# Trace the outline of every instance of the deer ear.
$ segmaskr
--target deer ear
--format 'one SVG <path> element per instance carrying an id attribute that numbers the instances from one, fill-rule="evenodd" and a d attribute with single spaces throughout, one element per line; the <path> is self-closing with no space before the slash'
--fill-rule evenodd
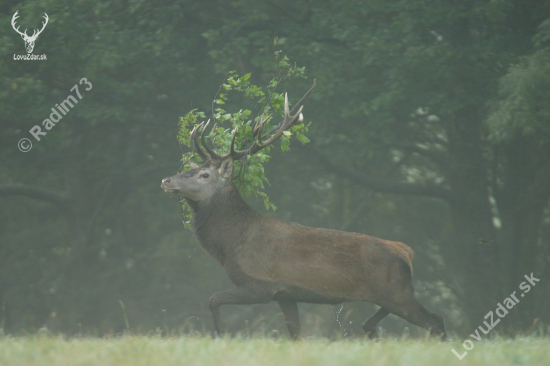
<path id="1" fill-rule="evenodd" d="M 233 159 L 231 158 L 225 158 L 227 159 L 223 160 L 220 166 L 219 170 L 219 174 L 223 179 L 231 178 L 233 169 Z"/>
<path id="2" fill-rule="evenodd" d="M 189 161 L 189 163 L 192 169 L 196 169 L 196 168 L 200 167 L 200 165 L 192 161 Z"/>

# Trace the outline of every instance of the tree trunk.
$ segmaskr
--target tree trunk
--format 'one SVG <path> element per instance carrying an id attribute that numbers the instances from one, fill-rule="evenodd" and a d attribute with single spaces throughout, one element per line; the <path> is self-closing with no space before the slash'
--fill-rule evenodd
<path id="1" fill-rule="evenodd" d="M 452 192 L 452 198 L 449 202 L 454 224 L 455 239 L 450 248 L 442 248 L 447 257 L 446 262 L 455 274 L 459 274 L 461 283 L 454 287 L 462 292 L 459 296 L 467 302 L 465 309 L 469 316 L 469 320 L 475 324 L 482 321 L 485 314 L 492 309 L 500 297 L 502 290 L 500 279 L 500 260 L 496 243 L 496 236 L 489 196 L 488 169 L 482 147 L 481 119 L 476 109 L 472 108 L 458 113 L 457 118 L 448 129 L 450 164 L 447 177 Z"/>

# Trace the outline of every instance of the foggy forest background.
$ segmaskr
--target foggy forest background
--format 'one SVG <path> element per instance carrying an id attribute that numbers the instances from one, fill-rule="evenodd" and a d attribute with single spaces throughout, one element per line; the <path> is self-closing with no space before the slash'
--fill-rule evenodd
<path id="1" fill-rule="evenodd" d="M 406 243 L 415 250 L 414 283 L 420 302 L 444 317 L 450 333 L 468 334 L 531 273 L 541 280 L 495 329 L 501 334 L 548 334 L 550 318 L 550 2 L 536 0 L 384 1 L 379 0 L 287 1 L 105 1 L 33 0 L 0 2 L 0 327 L 4 333 L 20 334 L 41 329 L 68 334 L 117 334 L 128 328 L 136 333 L 211 331 L 208 296 L 232 286 L 219 265 L 200 249 L 191 232 L 183 227 L 178 199 L 161 191 L 160 180 L 177 172 L 182 154 L 176 138 L 178 119 L 194 107 L 207 111 L 227 71 L 250 72 L 253 83 L 265 86 L 274 75 L 277 50 L 305 69 L 308 79 L 288 81 L 279 92 L 287 90 L 293 104 L 317 80 L 316 90 L 304 103 L 305 122 L 311 122 L 308 144 L 292 143 L 290 153 L 274 149 L 265 173 L 271 184 L 265 188 L 277 211 L 266 211 L 261 200 L 250 196 L 247 201 L 262 214 L 306 225 L 358 232 Z M 377 309 L 373 304 L 353 303 L 342 306 L 299 305 L 304 336 L 361 335 L 360 324 Z M 276 304 L 222 308 L 229 330 L 253 332 L 287 331 Z M 83 76 L 94 86 L 39 142 L 27 132 L 50 115 L 52 107 L 66 99 Z M 25 54 L 23 41 L 9 23 L 18 9 L 20 28 L 37 29 L 45 12 L 50 22 L 36 41 L 35 54 L 47 54 L 47 61 L 15 61 L 12 54 Z M 415 327 L 392 315 L 381 324 L 389 334 L 422 333 Z M 23 154 L 16 143 L 26 137 L 33 141 L 33 150 Z M 237 99 L 227 109 L 242 109 Z"/>

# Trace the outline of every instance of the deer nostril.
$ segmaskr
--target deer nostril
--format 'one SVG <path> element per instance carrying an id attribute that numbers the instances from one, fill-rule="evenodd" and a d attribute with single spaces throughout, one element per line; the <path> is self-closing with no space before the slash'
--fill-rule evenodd
<path id="1" fill-rule="evenodd" d="M 171 179 L 170 178 L 166 178 L 162 180 L 161 184 L 161 188 L 163 189 L 169 184 L 170 184 Z"/>

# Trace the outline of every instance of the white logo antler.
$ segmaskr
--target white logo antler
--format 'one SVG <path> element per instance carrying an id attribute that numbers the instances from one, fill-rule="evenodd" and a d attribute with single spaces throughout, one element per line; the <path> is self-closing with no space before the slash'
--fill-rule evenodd
<path id="1" fill-rule="evenodd" d="M 39 31 L 35 30 L 34 31 L 32 36 L 28 36 L 26 33 L 27 29 L 23 32 L 19 31 L 19 27 L 16 28 L 16 23 L 15 25 L 16 20 L 19 16 L 18 15 L 18 10 L 13 16 L 11 23 L 13 28 L 16 32 L 20 34 L 25 43 L 25 47 L 28 54 L 32 53 L 35 43 L 37 38 L 47 25 L 49 19 L 47 14 L 45 13 L 44 17 L 45 21 L 42 27 Z"/>

